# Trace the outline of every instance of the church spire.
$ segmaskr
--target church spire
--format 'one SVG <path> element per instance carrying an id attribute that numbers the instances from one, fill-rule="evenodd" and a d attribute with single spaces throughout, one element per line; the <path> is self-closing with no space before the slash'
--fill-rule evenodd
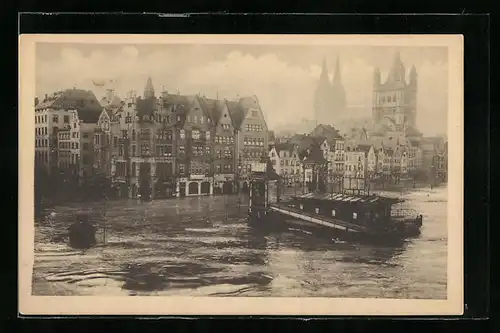
<path id="1" fill-rule="evenodd" d="M 392 81 L 393 82 L 401 82 L 405 83 L 405 79 L 406 73 L 404 66 L 401 60 L 400 52 L 398 50 L 394 55 L 393 59 L 393 63 L 390 72 L 388 79 Z"/>
<path id="2" fill-rule="evenodd" d="M 333 80 L 333 84 L 340 84 L 341 86 L 342 82 L 340 67 L 340 62 L 339 57 L 337 57 L 335 70 Z"/>
<path id="3" fill-rule="evenodd" d="M 328 71 L 326 62 L 326 58 L 323 58 L 322 70 L 320 78 L 320 82 L 328 82 L 329 80 Z"/>
<path id="4" fill-rule="evenodd" d="M 151 77 L 148 77 L 144 91 L 144 98 L 151 98 L 155 96 L 154 88 L 153 86 Z"/>

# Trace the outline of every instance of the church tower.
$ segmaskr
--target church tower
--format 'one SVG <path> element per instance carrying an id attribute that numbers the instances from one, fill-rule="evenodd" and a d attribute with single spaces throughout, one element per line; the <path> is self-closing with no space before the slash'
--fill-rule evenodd
<path id="1" fill-rule="evenodd" d="M 151 77 L 148 77 L 144 91 L 144 99 L 153 98 L 154 98 L 155 94 L 154 88 L 153 86 Z"/>
<path id="2" fill-rule="evenodd" d="M 315 91 L 314 100 L 314 109 L 316 121 L 316 125 L 321 124 L 328 124 L 332 123 L 332 114 L 331 91 L 331 87 L 329 79 L 327 66 L 325 58 L 323 61 L 322 70 L 318 84 Z"/>
<path id="3" fill-rule="evenodd" d="M 417 72 L 415 66 L 411 68 L 408 82 L 406 79 L 406 70 L 398 51 L 394 56 L 386 81 L 381 83 L 381 74 L 378 68 L 374 71 L 373 94 L 373 106 L 372 113 L 376 129 L 374 135 L 381 135 L 390 128 L 393 130 L 403 132 L 407 135 L 413 137 L 417 137 L 421 134 L 416 128 L 417 77 Z"/>
<path id="4" fill-rule="evenodd" d="M 345 111 L 346 105 L 346 101 L 345 90 L 343 86 L 342 81 L 340 66 L 340 62 L 339 57 L 337 57 L 335 70 L 332 83 L 332 107 L 333 117 L 337 118 L 342 115 Z"/>
<path id="5" fill-rule="evenodd" d="M 410 126 L 416 127 L 416 118 L 417 98 L 418 78 L 417 71 L 414 65 L 413 65 L 410 71 L 409 77 L 408 96 L 408 104 L 409 114 L 408 118 Z"/>

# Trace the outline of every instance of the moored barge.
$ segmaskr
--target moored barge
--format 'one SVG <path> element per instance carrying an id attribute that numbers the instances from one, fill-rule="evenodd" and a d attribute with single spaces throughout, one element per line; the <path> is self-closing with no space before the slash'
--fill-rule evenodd
<path id="1" fill-rule="evenodd" d="M 307 231 L 316 235 L 322 235 L 343 240 L 386 244 L 402 242 L 406 239 L 419 236 L 422 225 L 422 215 L 409 208 L 399 207 L 406 200 L 384 196 L 338 193 L 323 193 L 315 192 L 294 196 L 289 200 L 280 202 L 278 197 L 276 202 L 270 202 L 268 172 L 255 172 L 251 181 L 249 207 L 249 223 L 255 226 L 274 228 L 278 227 L 298 229 Z"/>

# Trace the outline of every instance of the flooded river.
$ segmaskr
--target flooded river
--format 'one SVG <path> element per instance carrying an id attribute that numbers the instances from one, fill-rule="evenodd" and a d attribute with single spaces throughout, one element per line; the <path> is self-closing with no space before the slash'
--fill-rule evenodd
<path id="1" fill-rule="evenodd" d="M 234 196 L 198 197 L 164 200 L 143 203 L 132 200 L 113 201 L 103 204 L 77 204 L 54 208 L 53 212 L 45 220 L 36 222 L 35 243 L 35 260 L 33 274 L 33 295 L 142 295 L 215 296 L 289 296 L 408 298 L 446 299 L 447 247 L 446 188 L 432 189 L 428 189 L 406 194 L 410 206 L 423 214 L 424 222 L 421 237 L 411 241 L 399 248 L 376 247 L 341 243 L 292 230 L 274 234 L 253 229 L 246 224 L 247 197 Z M 87 210 L 91 207 L 99 228 L 99 246 L 84 252 L 70 249 L 61 235 L 71 222 L 76 211 Z"/>

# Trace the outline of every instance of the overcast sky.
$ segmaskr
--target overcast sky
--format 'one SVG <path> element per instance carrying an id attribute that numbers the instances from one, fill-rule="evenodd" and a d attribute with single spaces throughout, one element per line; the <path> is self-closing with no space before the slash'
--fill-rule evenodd
<path id="1" fill-rule="evenodd" d="M 157 93 L 162 89 L 183 94 L 201 93 L 214 98 L 218 92 L 219 98 L 233 99 L 238 95 L 257 95 L 267 119 L 270 129 L 303 118 L 314 119 L 313 104 L 314 91 L 320 74 L 322 61 L 325 57 L 331 75 L 337 57 L 340 57 L 342 77 L 349 105 L 366 106 L 356 113 L 345 117 L 369 117 L 372 103 L 373 69 L 379 67 L 384 78 L 390 67 L 394 53 L 398 50 L 408 72 L 414 63 L 417 69 L 419 80 L 417 120 L 419 129 L 427 135 L 446 133 L 447 119 L 448 66 L 447 51 L 446 47 L 414 47 L 330 46 L 320 47 L 316 46 L 224 45 L 103 45 L 81 44 L 48 44 L 38 43 L 36 51 L 36 92 L 38 96 L 73 87 L 93 90 L 100 100 L 104 91 L 93 85 L 91 80 L 110 79 L 117 80 L 113 86 L 120 97 L 124 97 L 126 92 L 133 89 L 142 95 L 147 76 L 151 76 Z"/>

